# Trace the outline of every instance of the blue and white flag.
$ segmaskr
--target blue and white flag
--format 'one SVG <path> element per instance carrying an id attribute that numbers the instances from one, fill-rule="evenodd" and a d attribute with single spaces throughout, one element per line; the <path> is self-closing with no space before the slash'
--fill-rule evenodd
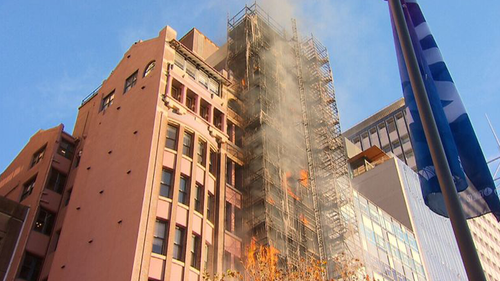
<path id="1" fill-rule="evenodd" d="M 401 0 L 405 17 L 433 113 L 439 132 L 464 212 L 468 219 L 492 212 L 500 222 L 500 201 L 489 169 L 467 113 L 433 36 L 416 0 Z M 436 213 L 448 217 L 447 212 L 430 153 L 411 86 L 400 44 L 392 17 L 391 19 L 400 73 L 407 112 L 411 139 L 416 161 L 423 195 L 426 205 Z"/>

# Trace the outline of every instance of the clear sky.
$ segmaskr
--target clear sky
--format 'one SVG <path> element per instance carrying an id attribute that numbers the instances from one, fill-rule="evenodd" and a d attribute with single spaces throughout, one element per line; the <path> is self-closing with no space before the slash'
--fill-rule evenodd
<path id="1" fill-rule="evenodd" d="M 0 33 L 2 37 L 0 45 L 0 103 L 0 172 L 4 170 L 36 131 L 63 123 L 71 134 L 80 101 L 105 80 L 126 51 L 136 40 L 154 38 L 165 25 L 169 25 L 178 31 L 178 38 L 195 26 L 218 44 L 223 44 L 226 38 L 227 17 L 235 14 L 245 5 L 245 1 L 236 0 L 176 1 L 94 1 L 36 1 L 32 0 L 18 1 L 0 0 Z M 262 0 L 257 2 L 266 7 L 271 15 L 285 26 L 290 26 L 290 16 L 299 20 L 299 32 L 308 35 L 312 32 L 329 50 L 343 129 L 349 128 L 402 96 L 386 1 L 380 0 L 286 0 L 278 1 Z M 420 4 L 469 113 L 486 156 L 489 159 L 500 154 L 487 124 L 484 114 L 488 114 L 495 128 L 500 132 L 500 22 L 498 18 L 500 1 L 481 1 L 421 0 Z"/>

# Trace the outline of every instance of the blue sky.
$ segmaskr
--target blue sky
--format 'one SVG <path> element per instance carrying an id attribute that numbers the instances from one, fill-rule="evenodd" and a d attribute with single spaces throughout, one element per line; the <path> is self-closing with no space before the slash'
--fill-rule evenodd
<path id="1" fill-rule="evenodd" d="M 218 44 L 225 42 L 227 15 L 233 15 L 244 6 L 245 1 L 236 0 L 192 1 L 153 0 L 142 3 L 137 1 L 0 1 L 0 32 L 3 38 L 0 47 L 0 126 L 2 133 L 0 140 L 0 171 L 4 170 L 35 132 L 63 123 L 67 132 L 72 131 L 80 102 L 109 75 L 124 53 L 135 41 L 155 37 L 166 24 L 178 30 L 178 38 L 195 26 Z M 293 0 L 271 1 L 257 1 L 267 8 L 272 16 L 288 27 L 292 16 L 299 20 L 299 32 L 308 35 L 312 32 L 329 50 L 343 129 L 349 128 L 402 96 L 389 19 L 387 3 L 382 0 Z M 497 18 L 500 10 L 500 2 L 455 1 L 448 0 L 426 1 L 421 0 L 420 4 L 470 115 L 485 154 L 488 159 L 500 154 L 487 124 L 484 114 L 488 114 L 495 128 L 500 131 L 500 22 Z"/>

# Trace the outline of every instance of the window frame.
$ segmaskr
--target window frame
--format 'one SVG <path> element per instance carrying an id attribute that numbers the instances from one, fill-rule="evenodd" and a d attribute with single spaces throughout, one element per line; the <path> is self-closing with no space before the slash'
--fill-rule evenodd
<path id="1" fill-rule="evenodd" d="M 161 255 L 166 255 L 167 251 L 168 225 L 168 221 L 160 219 L 157 218 L 155 222 L 155 229 L 153 234 L 152 251 L 154 253 Z M 158 232 L 158 225 L 160 225 L 164 228 L 163 232 L 159 233 Z M 155 245 L 159 247 L 159 252 L 155 249 Z M 158 241 L 160 241 L 161 245 L 154 244 Z M 162 234 L 163 236 L 162 238 L 160 235 L 157 234 Z"/>
<path id="2" fill-rule="evenodd" d="M 172 198 L 173 190 L 173 183 L 174 173 L 173 171 L 169 169 L 163 168 L 162 171 L 162 175 L 160 181 L 160 190 L 159 192 L 160 196 L 167 198 Z M 168 183 L 163 181 L 164 177 L 165 174 L 169 174 L 170 180 Z M 165 195 L 162 194 L 163 187 L 165 187 L 167 190 L 167 194 Z"/>
<path id="3" fill-rule="evenodd" d="M 34 167 L 37 164 L 42 161 L 45 154 L 45 149 L 46 151 L 47 144 L 45 144 L 33 154 L 32 159 L 30 164 L 30 168 Z"/>
<path id="4" fill-rule="evenodd" d="M 179 188 L 178 201 L 179 203 L 184 205 L 189 206 L 190 186 L 190 179 L 189 177 L 182 174 L 181 175 L 179 179 L 179 183 L 178 188 Z M 181 197 L 181 193 L 182 195 L 182 200 Z"/>
<path id="5" fill-rule="evenodd" d="M 50 236 L 55 226 L 56 214 L 51 212 L 44 208 L 40 207 L 37 213 L 37 214 L 33 227 L 33 231 L 34 231 Z"/>
<path id="6" fill-rule="evenodd" d="M 207 146 L 207 142 L 200 138 L 198 139 L 197 154 L 197 163 L 203 166 L 203 168 L 206 164 L 206 156 Z"/>
<path id="7" fill-rule="evenodd" d="M 156 62 L 157 61 L 153 60 L 152 61 L 148 63 L 144 71 L 143 76 L 143 77 L 147 77 L 155 68 L 156 64 Z"/>
<path id="8" fill-rule="evenodd" d="M 197 182 L 195 183 L 194 198 L 194 210 L 202 214 L 203 214 L 204 200 L 204 186 L 201 184 Z"/>
<path id="9" fill-rule="evenodd" d="M 38 256 L 26 251 L 23 258 L 22 264 L 20 264 L 19 274 L 18 272 L 17 278 L 24 280 L 38 280 L 39 277 L 41 272 L 44 261 L 44 259 Z M 27 258 L 28 258 L 32 259 L 30 263 L 30 265 L 25 265 Z M 25 268 L 28 268 L 27 275 L 24 275 L 26 271 L 25 272 Z"/>
<path id="10" fill-rule="evenodd" d="M 62 137 L 57 150 L 57 153 L 70 160 L 72 160 L 74 155 L 75 149 L 75 145 L 69 141 L 63 138 Z M 69 145 L 67 147 L 63 147 L 63 144 Z"/>
<path id="11" fill-rule="evenodd" d="M 184 262 L 185 255 L 184 250 L 185 240 L 185 236 L 186 228 L 182 226 L 176 224 L 175 228 L 175 232 L 174 236 L 173 247 L 172 258 L 178 260 L 182 262 Z"/>
<path id="12" fill-rule="evenodd" d="M 184 133 L 183 137 L 182 150 L 182 154 L 188 157 L 192 158 L 193 156 L 193 151 L 194 135 L 192 132 L 185 130 Z M 186 140 L 189 140 L 189 143 L 186 142 Z"/>
<path id="13" fill-rule="evenodd" d="M 177 151 L 177 145 L 179 133 L 179 126 L 177 126 L 173 124 L 168 124 L 167 128 L 167 132 L 166 139 L 165 148 Z M 173 128 L 175 129 L 175 137 L 172 139 L 169 134 L 169 129 L 170 129 Z M 169 147 L 169 139 L 171 143 L 172 141 L 173 143 L 173 147 Z"/>
<path id="14" fill-rule="evenodd" d="M 191 236 L 191 250 L 190 248 L 191 259 L 190 266 L 194 268 L 199 270 L 201 265 L 201 236 L 193 232 Z"/>
<path id="15" fill-rule="evenodd" d="M 101 103 L 100 111 L 103 111 L 110 107 L 113 103 L 115 94 L 115 90 L 112 90 L 110 93 L 102 98 Z"/>
<path id="16" fill-rule="evenodd" d="M 51 190 L 59 194 L 62 194 L 64 190 L 67 180 L 67 176 L 66 174 L 59 171 L 57 169 L 51 168 L 45 189 Z M 53 180 L 53 176 L 57 175 L 54 183 Z"/>
<path id="17" fill-rule="evenodd" d="M 21 202 L 31 195 L 32 192 L 35 187 L 36 183 L 37 175 L 35 175 L 23 184 L 23 191 L 21 195 L 20 202 Z"/>
<path id="18" fill-rule="evenodd" d="M 123 94 L 127 93 L 129 91 L 136 85 L 138 78 L 138 70 L 135 71 L 135 72 L 128 77 L 125 81 L 124 87 L 124 91 Z"/>

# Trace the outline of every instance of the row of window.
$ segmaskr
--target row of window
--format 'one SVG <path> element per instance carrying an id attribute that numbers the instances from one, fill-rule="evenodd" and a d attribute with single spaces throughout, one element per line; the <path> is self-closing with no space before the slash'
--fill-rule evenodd
<path id="1" fill-rule="evenodd" d="M 166 255 L 167 249 L 168 225 L 168 221 L 157 219 L 156 221 L 154 235 L 152 252 L 157 254 Z M 187 242 L 186 232 L 186 228 L 176 224 L 175 229 L 173 245 L 173 258 L 180 261 L 185 262 L 185 257 L 186 252 L 185 246 Z M 190 266 L 200 270 L 201 258 L 201 236 L 193 232 L 191 235 L 190 262 L 191 260 Z"/>
<path id="2" fill-rule="evenodd" d="M 163 169 L 160 184 L 160 196 L 172 199 L 173 193 L 173 171 L 168 169 Z M 190 190 L 190 177 L 181 174 L 178 187 L 179 189 L 178 202 L 184 205 L 189 206 Z M 203 215 L 204 201 L 204 186 L 196 181 L 194 188 L 194 210 Z M 207 218 L 213 223 L 215 215 L 214 208 L 215 200 L 215 196 L 208 191 L 207 214 Z"/>
<path id="3" fill-rule="evenodd" d="M 63 190 L 66 183 L 66 178 L 67 178 L 66 174 L 65 174 L 54 169 L 51 169 L 49 179 L 45 188 L 56 192 L 60 194 L 61 194 Z M 20 201 L 22 201 L 28 197 L 32 192 L 35 186 L 37 175 L 35 175 L 23 185 L 23 190 L 22 192 Z"/>
<path id="4" fill-rule="evenodd" d="M 123 93 L 125 94 L 127 92 L 135 86 L 137 82 L 138 76 L 138 70 L 137 70 L 125 80 L 124 89 Z M 101 99 L 100 111 L 104 110 L 111 106 L 113 103 L 115 96 L 115 90 L 112 90 L 108 95 L 104 96 L 102 100 Z M 145 77 L 149 75 L 154 69 L 156 64 L 155 61 L 151 61 L 146 67 L 143 73 L 143 77 Z"/>
<path id="5" fill-rule="evenodd" d="M 177 145 L 179 137 L 179 127 L 172 124 L 168 124 L 167 131 L 166 142 L 165 147 L 172 150 L 177 151 Z M 186 130 L 184 132 L 182 146 L 182 154 L 190 158 L 193 158 L 194 144 L 194 134 Z M 203 166 L 206 164 L 206 160 L 207 142 L 199 138 L 197 147 L 196 151 L 197 157 L 197 163 Z M 216 175 L 216 152 L 212 149 L 210 149 L 209 162 L 209 171 L 212 175 Z"/>
<path id="6" fill-rule="evenodd" d="M 200 97 L 189 89 L 186 90 L 186 96 L 183 98 L 181 88 L 186 87 L 176 80 L 173 80 L 171 88 L 171 94 L 172 98 L 183 104 L 190 110 L 201 117 L 208 122 L 212 124 L 212 120 L 210 120 L 210 113 L 212 106 L 211 104 Z M 220 111 L 214 107 L 213 114 L 213 123 L 215 127 L 222 131 L 223 130 L 224 114 Z M 196 103 L 199 102 L 199 105 Z"/>
<path id="7" fill-rule="evenodd" d="M 196 65 L 188 60 L 183 56 L 179 53 L 176 52 L 174 60 L 174 64 L 183 70 L 185 70 L 189 77 L 198 82 L 212 93 L 216 95 L 220 96 L 220 86 L 219 82 L 215 79 L 209 78 L 208 74 L 200 69 L 198 69 Z"/>
<path id="8" fill-rule="evenodd" d="M 74 153 L 75 148 L 73 144 L 63 138 L 57 150 L 57 153 L 63 156 L 68 159 L 72 160 Z M 47 145 L 48 144 L 45 144 L 38 150 L 33 154 L 29 167 L 31 168 L 33 167 L 43 159 Z"/>

